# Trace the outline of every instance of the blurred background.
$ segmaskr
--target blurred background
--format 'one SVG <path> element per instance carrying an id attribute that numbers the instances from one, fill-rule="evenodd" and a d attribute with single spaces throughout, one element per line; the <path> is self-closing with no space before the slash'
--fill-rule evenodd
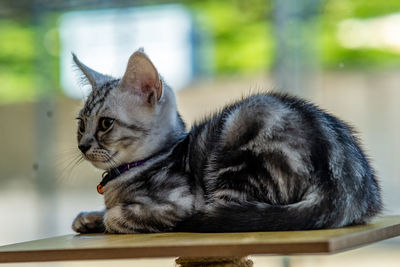
<path id="1" fill-rule="evenodd" d="M 398 159 L 400 142 L 400 0 L 279 0 L 164 1 L 84 0 L 80 1 L 44 0 L 28 1 L 0 0 L 0 140 L 1 144 L 0 165 L 0 245 L 71 233 L 70 224 L 79 211 L 102 209 L 102 198 L 95 190 L 102 174 L 87 163 L 78 161 L 79 154 L 76 145 L 76 115 L 90 89 L 80 84 L 79 74 L 72 65 L 71 52 L 76 53 L 85 64 L 98 71 L 118 77 L 122 75 L 130 54 L 140 47 L 144 48 L 168 83 L 176 90 L 179 109 L 189 127 L 196 119 L 243 95 L 264 90 L 287 92 L 310 100 L 355 126 L 380 180 L 383 192 L 386 214 L 400 214 L 400 166 Z M 400 266 L 400 239 L 393 239 L 363 248 L 333 256 L 253 257 L 256 266 Z M 173 266 L 173 259 L 113 261 L 116 266 Z M 45 266 L 107 266 L 110 262 L 41 263 Z"/>

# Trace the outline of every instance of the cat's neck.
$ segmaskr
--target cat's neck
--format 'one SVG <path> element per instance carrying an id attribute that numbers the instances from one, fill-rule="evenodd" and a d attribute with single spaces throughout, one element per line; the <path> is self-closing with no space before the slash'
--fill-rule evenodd
<path id="1" fill-rule="evenodd" d="M 127 160 L 124 164 L 128 164 L 134 162 L 140 161 L 154 157 L 158 155 L 169 153 L 171 150 L 187 136 L 186 128 L 184 123 L 179 113 L 175 111 L 175 116 L 171 116 L 164 119 L 169 121 L 164 121 L 165 124 L 163 129 L 160 130 L 147 144 L 140 147 L 141 151 L 137 151 L 133 157 Z"/>

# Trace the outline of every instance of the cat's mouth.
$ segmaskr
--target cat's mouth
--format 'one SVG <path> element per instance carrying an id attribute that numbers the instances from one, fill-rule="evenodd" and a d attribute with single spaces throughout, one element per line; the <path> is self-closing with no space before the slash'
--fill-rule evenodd
<path id="1" fill-rule="evenodd" d="M 108 170 L 115 167 L 119 165 L 115 157 L 116 156 L 118 155 L 118 152 L 116 152 L 111 155 L 107 154 L 108 155 L 102 154 L 91 154 L 85 155 L 85 159 L 89 161 L 94 167 L 105 170 Z"/>
<path id="2" fill-rule="evenodd" d="M 113 160 L 118 153 L 118 151 L 117 151 L 111 155 L 100 153 L 102 154 L 91 154 L 85 155 L 85 158 L 89 161 L 93 163 L 114 163 L 114 160 Z"/>

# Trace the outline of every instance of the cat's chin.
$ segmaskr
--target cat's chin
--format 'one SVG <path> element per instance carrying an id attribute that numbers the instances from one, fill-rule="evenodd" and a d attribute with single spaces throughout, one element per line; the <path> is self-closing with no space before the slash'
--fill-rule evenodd
<path id="1" fill-rule="evenodd" d="M 114 167 L 116 166 L 112 166 L 108 160 L 107 162 L 101 161 L 90 161 L 91 164 L 95 167 L 99 169 L 105 170 L 109 170 Z"/>
<path id="2" fill-rule="evenodd" d="M 95 155 L 97 154 L 91 155 L 93 154 L 85 155 L 84 154 L 84 158 L 88 161 L 95 167 L 99 169 L 105 170 L 109 170 L 118 166 L 118 160 L 116 156 L 118 153 L 118 151 L 117 151 L 110 156 L 106 156 L 107 160 L 104 160 L 105 157 L 99 157 Z"/>

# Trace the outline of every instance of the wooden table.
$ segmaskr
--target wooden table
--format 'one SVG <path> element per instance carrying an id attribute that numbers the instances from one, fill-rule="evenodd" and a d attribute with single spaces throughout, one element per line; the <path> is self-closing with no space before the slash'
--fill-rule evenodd
<path id="1" fill-rule="evenodd" d="M 206 257 L 240 257 L 259 254 L 277 254 L 282 255 L 320 253 L 330 254 L 365 245 L 400 235 L 400 216 L 388 216 L 379 218 L 367 225 L 346 227 L 338 229 L 305 231 L 267 232 L 206 234 L 198 233 L 170 233 L 148 234 L 112 235 L 104 234 L 68 235 L 45 239 L 14 244 L 0 247 L 0 263 L 22 262 L 112 259 L 167 257 L 191 257 L 195 258 Z"/>

